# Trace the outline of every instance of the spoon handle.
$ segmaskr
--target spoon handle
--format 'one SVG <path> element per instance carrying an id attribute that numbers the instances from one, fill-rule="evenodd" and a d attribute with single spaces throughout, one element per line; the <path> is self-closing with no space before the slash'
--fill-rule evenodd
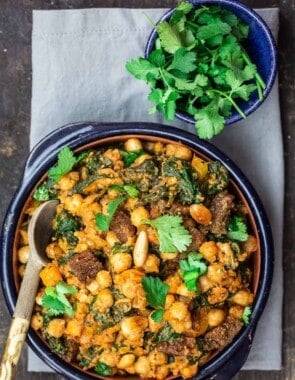
<path id="1" fill-rule="evenodd" d="M 35 297 L 39 282 L 39 270 L 43 267 L 29 258 L 19 292 L 14 314 L 12 320 L 9 331 L 1 364 L 0 380 L 10 380 L 15 378 L 16 368 L 29 327 L 31 315 L 35 301 Z"/>

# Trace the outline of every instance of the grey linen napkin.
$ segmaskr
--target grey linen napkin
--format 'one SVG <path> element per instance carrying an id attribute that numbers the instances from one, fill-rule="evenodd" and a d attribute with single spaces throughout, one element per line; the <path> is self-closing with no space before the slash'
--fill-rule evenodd
<path id="1" fill-rule="evenodd" d="M 149 116 L 146 111 L 151 105 L 147 100 L 148 88 L 144 83 L 133 78 L 125 71 L 125 61 L 143 54 L 145 43 L 151 28 L 141 9 L 102 9 L 43 11 L 34 11 L 33 18 L 32 51 L 33 77 L 30 142 L 32 147 L 43 137 L 56 128 L 68 123 L 82 121 L 141 121 L 158 122 L 172 125 L 194 133 L 194 127 L 179 121 L 166 123 L 160 114 Z M 275 270 L 272 289 L 267 306 L 259 323 L 252 348 L 244 369 L 277 370 L 281 369 L 282 315 L 282 244 L 284 180 L 283 153 L 279 104 L 278 85 L 277 80 L 268 98 L 260 108 L 245 120 L 234 125 L 229 126 L 212 142 L 234 160 L 249 178 L 258 192 L 264 204 L 272 225 L 275 245 Z M 277 38 L 278 26 L 278 9 L 262 9 L 257 12 L 264 18 Z M 47 371 L 51 370 L 30 351 L 28 370 L 33 371 Z M 157 21 L 165 9 L 147 9 L 146 11 L 153 20 Z"/>

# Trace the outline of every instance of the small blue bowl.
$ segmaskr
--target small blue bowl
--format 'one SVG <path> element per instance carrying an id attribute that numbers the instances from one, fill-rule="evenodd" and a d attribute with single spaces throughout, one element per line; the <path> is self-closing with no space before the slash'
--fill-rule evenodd
<path id="1" fill-rule="evenodd" d="M 258 71 L 265 83 L 266 87 L 263 92 L 263 99 L 260 100 L 256 91 L 252 93 L 249 101 L 242 101 L 238 103 L 243 112 L 247 116 L 257 109 L 263 102 L 269 94 L 273 86 L 277 71 L 277 50 L 275 41 L 271 31 L 262 18 L 252 9 L 239 1 L 233 0 L 186 0 L 198 7 L 205 5 L 218 5 L 232 12 L 249 26 L 249 34 L 246 45 L 244 47 L 252 61 L 257 67 Z M 145 58 L 148 58 L 150 54 L 154 49 L 154 45 L 158 35 L 156 29 L 153 29 L 148 39 L 145 50 Z M 195 120 L 192 116 L 182 112 L 176 112 L 176 117 L 181 120 L 191 124 L 195 124 Z M 242 119 L 242 117 L 236 110 L 231 115 L 226 118 L 225 123 L 227 125 L 234 123 Z M 167 21 L 177 8 L 175 7 L 165 13 L 158 22 Z"/>

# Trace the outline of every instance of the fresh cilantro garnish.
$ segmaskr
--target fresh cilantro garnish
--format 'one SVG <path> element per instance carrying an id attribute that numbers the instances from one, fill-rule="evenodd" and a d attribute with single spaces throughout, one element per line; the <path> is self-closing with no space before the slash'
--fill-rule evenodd
<path id="1" fill-rule="evenodd" d="M 42 298 L 41 302 L 43 307 L 48 308 L 48 314 L 54 316 L 62 314 L 66 314 L 70 316 L 74 316 L 74 311 L 72 306 L 65 295 L 69 294 L 73 294 L 77 293 L 77 289 L 75 286 L 69 285 L 61 281 L 54 287 L 45 287 L 45 293 Z"/>
<path id="2" fill-rule="evenodd" d="M 141 149 L 140 150 L 132 151 L 128 152 L 123 150 L 120 150 L 120 154 L 122 155 L 124 163 L 126 167 L 130 166 L 138 157 L 146 153 L 145 152 L 145 151 Z"/>
<path id="3" fill-rule="evenodd" d="M 239 216 L 234 216 L 230 221 L 228 226 L 228 230 L 227 237 L 232 240 L 242 241 L 246 241 L 248 238 L 247 226 L 243 220 L 243 218 Z"/>
<path id="4" fill-rule="evenodd" d="M 116 190 L 120 192 L 126 193 L 130 198 L 135 198 L 139 194 L 139 190 L 133 185 L 126 184 L 124 185 L 114 185 L 110 186 L 110 189 L 112 189 Z"/>
<path id="5" fill-rule="evenodd" d="M 192 240 L 191 236 L 187 230 L 182 224 L 183 221 L 181 216 L 177 215 L 164 215 L 154 219 L 148 219 L 144 220 L 145 223 L 150 225 L 156 229 L 158 236 L 160 244 L 160 252 L 170 253 L 181 252 L 185 251 L 187 247 L 191 244 Z"/>
<path id="6" fill-rule="evenodd" d="M 101 213 L 97 213 L 95 218 L 96 222 L 96 226 L 102 231 L 108 231 L 112 218 L 120 204 L 125 200 L 125 197 L 121 196 L 112 201 L 108 204 L 107 211 L 107 215 L 105 215 Z"/>
<path id="7" fill-rule="evenodd" d="M 263 97 L 263 91 L 266 86 L 253 63 L 243 48 L 244 41 L 248 38 L 249 26 L 231 12 L 219 6 L 210 5 L 195 7 L 189 2 L 181 2 L 176 9 L 169 20 L 161 22 L 155 26 L 158 33 L 154 49 L 147 59 L 141 58 L 133 59 L 126 63 L 126 70 L 140 80 L 144 80 L 151 89 L 148 99 L 155 104 L 149 109 L 149 113 L 162 112 L 167 120 L 174 120 L 176 110 L 187 113 L 194 117 L 196 130 L 199 137 L 205 139 L 209 139 L 218 134 L 223 130 L 226 118 L 236 110 L 243 118 L 247 117 L 240 106 L 240 101 L 248 101 L 254 92 L 258 94 L 260 101 Z"/>
<path id="8" fill-rule="evenodd" d="M 250 319 L 252 314 L 252 308 L 250 306 L 246 306 L 244 309 L 242 316 L 242 319 L 244 323 L 246 326 L 250 323 Z"/>
<path id="9" fill-rule="evenodd" d="M 99 374 L 99 375 L 106 376 L 110 376 L 112 373 L 112 368 L 110 366 L 103 362 L 98 362 L 95 367 L 95 372 Z"/>
<path id="10" fill-rule="evenodd" d="M 46 201 L 50 199 L 50 190 L 48 186 L 45 185 L 47 184 L 42 184 L 36 189 L 33 195 L 33 198 L 37 200 L 43 202 L 41 201 Z"/>
<path id="11" fill-rule="evenodd" d="M 159 277 L 146 276 L 142 280 L 142 285 L 144 290 L 146 294 L 147 303 L 152 307 L 157 309 L 152 313 L 151 318 L 156 322 L 161 322 L 163 317 L 166 298 L 169 290 L 169 285 L 161 281 Z"/>
<path id="12" fill-rule="evenodd" d="M 189 291 L 197 291 L 198 289 L 197 282 L 198 278 L 207 272 L 207 265 L 204 259 L 203 258 L 202 254 L 194 252 L 189 252 L 187 260 L 181 260 L 180 263 L 180 267 L 182 276 L 186 286 Z"/>
<path id="13" fill-rule="evenodd" d="M 73 168 L 79 161 L 85 157 L 86 153 L 87 152 L 85 152 L 77 158 L 69 147 L 66 146 L 59 152 L 57 165 L 52 167 L 48 170 L 48 177 L 54 181 L 54 182 L 58 182 L 63 176 L 70 172 Z"/>

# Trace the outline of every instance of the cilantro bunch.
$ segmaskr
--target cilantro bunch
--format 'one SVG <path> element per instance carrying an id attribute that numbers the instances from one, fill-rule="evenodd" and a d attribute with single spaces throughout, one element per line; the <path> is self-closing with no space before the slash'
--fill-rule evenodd
<path id="1" fill-rule="evenodd" d="M 260 99 L 263 99 L 263 91 L 266 86 L 242 45 L 248 37 L 249 27 L 232 12 L 215 5 L 202 6 L 195 8 L 190 2 L 181 2 L 169 20 L 161 22 L 155 26 L 158 34 L 154 49 L 147 59 L 141 58 L 133 59 L 126 63 L 126 69 L 136 78 L 145 81 L 152 89 L 148 96 L 149 100 L 156 105 L 149 110 L 150 114 L 158 111 L 162 112 L 167 120 L 173 120 L 177 111 L 186 113 L 194 118 L 197 135 L 203 139 L 210 139 L 221 132 L 224 127 L 226 117 L 230 116 L 235 110 L 244 118 L 246 117 L 239 105 L 240 101 L 248 101 L 253 92 L 257 92 Z"/>

